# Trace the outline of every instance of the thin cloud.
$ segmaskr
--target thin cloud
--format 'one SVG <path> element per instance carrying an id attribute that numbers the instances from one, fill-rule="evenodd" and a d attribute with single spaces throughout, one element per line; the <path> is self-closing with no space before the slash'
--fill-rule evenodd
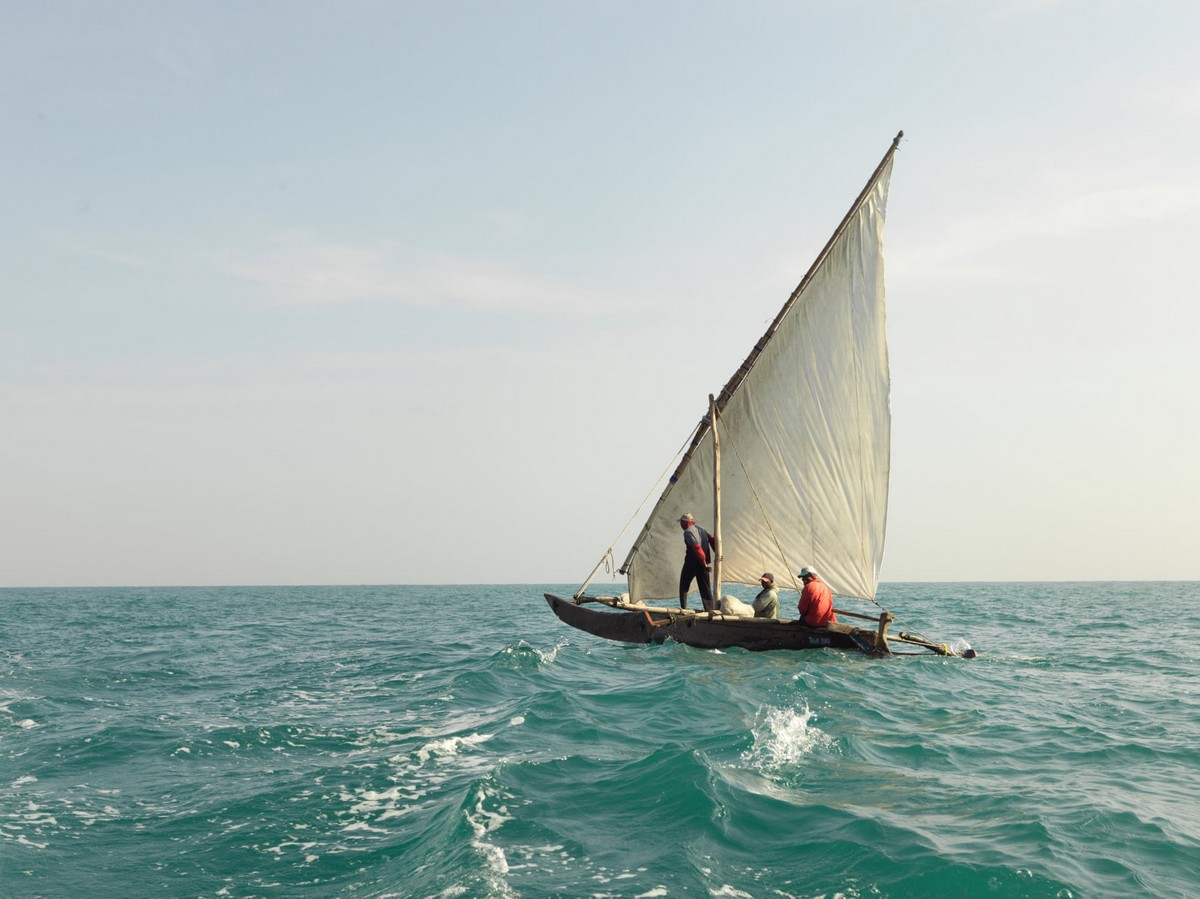
<path id="1" fill-rule="evenodd" d="M 268 301 L 284 305 L 336 305 L 367 301 L 382 301 L 417 307 L 450 303 L 476 311 L 492 313 L 545 313 L 575 315 L 632 307 L 632 300 L 525 272 L 507 263 L 470 259 L 413 260 L 410 253 L 391 241 L 359 246 L 320 241 L 308 235 L 289 234 L 276 239 L 276 248 L 255 257 L 242 256 L 218 262 L 219 270 L 251 284 Z"/>
<path id="2" fill-rule="evenodd" d="M 255 258 L 236 258 L 217 264 L 220 270 L 253 285 L 270 301 L 290 305 L 321 305 L 345 303 L 371 299 L 397 299 L 407 302 L 413 298 L 413 286 L 391 269 L 387 247 L 362 248 L 315 242 L 299 236 L 287 236 L 276 240 L 276 248 Z"/>
<path id="3" fill-rule="evenodd" d="M 1064 240 L 1092 233 L 1135 227 L 1140 224 L 1168 220 L 1182 216 L 1200 208 L 1200 187 L 1169 184 L 1152 184 L 1093 190 L 1048 201 L 1030 199 L 1018 209 L 1001 210 L 991 209 L 986 214 L 972 217 L 954 217 L 954 232 L 935 240 L 924 236 L 920 244 L 906 247 L 904 253 L 897 255 L 895 265 L 889 259 L 889 271 L 906 277 L 919 274 L 922 279 L 952 280 L 995 277 L 1008 269 L 1008 261 L 990 264 L 994 251 L 1031 240 Z"/>
<path id="4" fill-rule="evenodd" d="M 206 48 L 195 44 L 186 47 L 177 44 L 173 46 L 158 46 L 151 49 L 150 53 L 155 63 L 171 74 L 180 78 L 189 79 L 204 77 L 212 71 L 214 63 L 213 54 Z"/>
<path id="5" fill-rule="evenodd" d="M 85 241 L 61 231 L 49 231 L 41 233 L 41 238 L 44 242 L 78 257 L 106 262 L 124 267 L 139 268 L 151 268 L 155 264 L 145 257 L 101 246 L 89 241 Z"/>
<path id="6" fill-rule="evenodd" d="M 1005 2 L 997 3 L 987 11 L 994 20 L 1015 19 L 1038 16 L 1050 11 L 1065 8 L 1069 5 L 1069 0 L 1005 0 Z"/>
<path id="7" fill-rule="evenodd" d="M 1190 117 L 1200 114 L 1200 79 L 1161 80 L 1153 82 L 1144 82 L 1140 85 L 1126 90 L 1122 96 L 1128 108 L 1135 110 L 1149 110 L 1174 116 L 1186 116 Z"/>
<path id="8" fill-rule="evenodd" d="M 1123 187 L 1097 191 L 1065 199 L 1047 215 L 1037 216 L 1043 225 L 1038 229 L 1036 220 L 1029 222 L 1035 233 L 1070 236 L 1079 233 L 1120 227 L 1127 224 L 1168 219 L 1200 207 L 1200 188 L 1165 184 Z"/>

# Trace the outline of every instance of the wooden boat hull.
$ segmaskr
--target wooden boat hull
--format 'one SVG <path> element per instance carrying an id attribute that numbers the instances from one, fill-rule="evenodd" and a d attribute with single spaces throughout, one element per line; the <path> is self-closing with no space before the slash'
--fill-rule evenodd
<path id="1" fill-rule="evenodd" d="M 632 609 L 609 603 L 591 607 L 550 594 L 543 595 L 559 619 L 568 625 L 605 639 L 633 643 L 661 643 L 668 639 L 694 647 L 712 649 L 737 647 L 752 651 L 788 650 L 834 648 L 859 651 L 870 654 L 888 654 L 886 644 L 880 653 L 876 649 L 876 632 L 841 624 L 832 625 L 828 628 L 810 628 L 797 622 L 716 615 L 658 608 Z"/>

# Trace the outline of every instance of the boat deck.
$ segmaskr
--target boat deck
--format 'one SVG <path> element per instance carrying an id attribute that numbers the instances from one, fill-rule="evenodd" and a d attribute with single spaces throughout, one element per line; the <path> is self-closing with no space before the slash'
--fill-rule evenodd
<path id="1" fill-rule="evenodd" d="M 572 601 L 546 593 L 546 599 L 560 619 L 573 626 L 605 638 L 634 643 L 660 643 L 667 639 L 702 648 L 720 648 L 739 647 L 752 650 L 797 649 L 827 647 L 856 649 L 873 654 L 887 654 L 886 643 L 878 644 L 876 631 L 858 628 L 838 622 L 822 628 L 812 628 L 797 620 L 760 618 L 626 602 L 617 597 L 581 597 Z M 604 605 L 612 611 L 589 609 L 586 605 Z"/>

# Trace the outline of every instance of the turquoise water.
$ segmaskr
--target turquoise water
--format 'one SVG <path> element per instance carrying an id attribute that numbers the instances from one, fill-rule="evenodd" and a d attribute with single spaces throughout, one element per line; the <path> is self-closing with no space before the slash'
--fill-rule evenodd
<path id="1" fill-rule="evenodd" d="M 541 599 L 543 590 L 570 592 L 574 585 L 510 586 L 0 590 L 0 897 L 203 897 L 448 896 L 1011 897 L 1194 896 L 1200 893 L 1200 585 L 1194 583 L 884 584 L 879 598 L 908 627 L 940 640 L 966 639 L 982 653 L 975 661 L 916 656 L 880 661 L 832 650 L 768 654 L 612 644 L 562 626 Z"/>

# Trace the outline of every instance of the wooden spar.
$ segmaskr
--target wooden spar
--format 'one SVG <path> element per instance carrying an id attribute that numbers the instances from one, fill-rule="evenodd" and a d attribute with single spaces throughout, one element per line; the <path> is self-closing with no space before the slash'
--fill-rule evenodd
<path id="1" fill-rule="evenodd" d="M 715 549 L 713 549 L 713 580 L 712 591 L 714 608 L 710 611 L 720 611 L 721 582 L 722 538 L 720 468 L 720 447 L 716 417 L 717 415 L 714 396 L 710 393 L 709 397 L 711 426 L 713 437 L 714 461 L 713 483 L 714 499 L 714 531 Z M 705 547 L 705 552 L 709 551 L 711 547 Z"/>
<path id="2" fill-rule="evenodd" d="M 612 551 L 610 547 L 601 558 L 584 582 L 574 594 L 574 598 L 577 599 L 584 596 L 587 588 L 603 564 L 610 560 Z"/>
<path id="3" fill-rule="evenodd" d="M 601 603 L 613 607 L 619 601 L 618 597 L 609 596 L 595 597 L 590 597 L 583 595 L 576 595 L 572 600 L 575 605 L 582 605 L 588 603 Z"/>
<path id="4" fill-rule="evenodd" d="M 877 622 L 880 620 L 880 616 L 858 613 L 834 608 L 834 613 L 838 615 L 857 618 L 865 620 Z"/>
<path id="5" fill-rule="evenodd" d="M 956 654 L 950 650 L 946 644 L 937 644 L 913 636 L 905 632 L 901 631 L 899 635 L 892 638 L 902 642 L 920 646 L 930 650 L 939 655 L 946 656 L 955 656 Z"/>
<path id="6" fill-rule="evenodd" d="M 903 135 L 901 130 L 894 139 L 889 149 L 829 240 L 761 338 L 743 363 L 726 384 L 717 400 L 717 409 L 723 409 L 731 396 L 744 379 L 784 318 L 806 288 L 854 217 L 898 147 Z"/>
<path id="7" fill-rule="evenodd" d="M 768 344 L 781 323 L 821 267 L 875 185 L 878 179 L 898 148 L 904 133 L 900 131 L 864 187 L 816 259 L 745 360 L 726 384 L 717 398 L 716 407 L 718 411 L 723 410 Z M 694 453 L 705 437 L 712 418 L 711 414 L 702 419 L 694 431 L 691 441 L 670 478 L 668 484 L 655 505 L 619 569 L 619 573 L 626 574 L 630 565 L 650 527 L 657 511 L 666 501 L 671 489 L 691 460 Z"/>

